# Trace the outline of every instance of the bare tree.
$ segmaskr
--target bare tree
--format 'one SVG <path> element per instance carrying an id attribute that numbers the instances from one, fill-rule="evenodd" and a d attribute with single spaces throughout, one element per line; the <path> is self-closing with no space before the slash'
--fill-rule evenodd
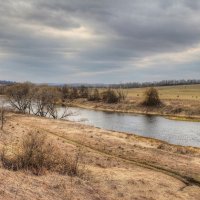
<path id="1" fill-rule="evenodd" d="M 53 88 L 46 86 L 41 86 L 39 87 L 35 87 L 33 90 L 34 95 L 32 105 L 32 112 L 36 115 L 43 117 L 47 116 L 50 113 L 48 112 L 54 113 L 55 111 L 55 109 L 56 101 L 60 100 L 59 99 L 59 92 L 54 88 Z"/>
<path id="2" fill-rule="evenodd" d="M 30 107 L 32 96 L 30 92 L 30 87 L 31 89 L 32 84 L 28 83 L 23 83 L 21 84 L 16 84 L 8 87 L 6 92 L 7 98 L 8 96 L 8 101 L 13 108 L 23 113 L 27 113 L 25 112 L 30 111 Z"/>
<path id="3" fill-rule="evenodd" d="M 58 102 L 62 99 L 62 94 L 57 88 L 45 86 L 41 86 L 39 87 L 35 87 L 33 90 L 34 95 L 32 105 L 31 107 L 32 113 L 38 116 L 44 117 L 48 116 L 53 118 L 54 119 L 58 119 L 58 118 L 62 119 L 65 118 L 71 114 L 67 108 L 68 107 L 64 106 L 63 105 L 62 112 L 60 110 L 58 106 Z"/>
<path id="4" fill-rule="evenodd" d="M 43 117 L 51 117 L 55 119 L 60 118 L 65 118 L 71 114 L 66 107 L 64 107 L 61 112 L 58 106 L 59 103 L 62 99 L 62 93 L 58 88 L 54 87 L 50 87 L 46 85 L 35 86 L 29 83 L 24 83 L 22 84 L 16 84 L 8 87 L 6 94 L 7 94 L 8 101 L 10 104 L 14 109 L 23 113 L 27 113 L 32 114 Z"/>

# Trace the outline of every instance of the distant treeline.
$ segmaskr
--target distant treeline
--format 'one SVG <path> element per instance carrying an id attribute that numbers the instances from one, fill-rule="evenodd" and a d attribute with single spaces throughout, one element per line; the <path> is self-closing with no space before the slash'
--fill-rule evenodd
<path id="1" fill-rule="evenodd" d="M 183 80 L 166 80 L 150 82 L 143 82 L 141 83 L 137 82 L 133 82 L 114 84 L 92 84 L 80 83 L 62 84 L 47 84 L 45 85 L 53 86 L 57 86 L 62 87 L 67 86 L 73 88 L 79 88 L 83 86 L 89 88 L 138 88 L 147 87 L 164 86 L 168 86 L 185 85 L 200 84 L 200 78 L 199 80 L 195 79 L 190 79 L 186 80 L 182 79 Z M 16 84 L 16 82 L 8 81 L 4 80 L 0 80 L 0 85 L 11 85 Z"/>
<path id="2" fill-rule="evenodd" d="M 66 86 L 76 88 L 78 88 L 82 86 L 89 88 L 125 88 L 136 88 L 149 87 L 164 86 L 168 86 L 185 85 L 200 84 L 200 78 L 199 80 L 195 79 L 190 79 L 186 80 L 182 79 L 183 80 L 166 80 L 150 82 L 141 82 L 143 83 L 135 82 L 122 83 L 116 84 L 87 84 L 83 83 L 65 84 L 61 84 L 56 86 Z M 55 84 L 54 84 L 55 86 L 57 85 Z"/>
<path id="3" fill-rule="evenodd" d="M 110 84 L 109 87 L 116 88 L 136 88 L 147 87 L 164 86 L 170 86 L 181 85 L 185 85 L 200 84 L 200 80 L 196 80 L 192 79 L 193 80 L 164 80 L 157 82 L 142 82 L 144 83 L 133 82 L 117 84 Z"/>
<path id="4" fill-rule="evenodd" d="M 3 80 L 0 80 L 0 85 L 10 85 L 15 84 L 15 82 Z"/>

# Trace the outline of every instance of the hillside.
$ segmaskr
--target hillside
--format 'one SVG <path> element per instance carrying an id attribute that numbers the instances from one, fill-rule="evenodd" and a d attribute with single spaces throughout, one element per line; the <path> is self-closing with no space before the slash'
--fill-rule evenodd
<path id="1" fill-rule="evenodd" d="M 117 200 L 150 199 L 154 200 L 165 199 L 197 200 L 200 195 L 200 151 L 198 148 L 175 146 L 160 141 L 122 133 L 108 131 L 68 121 L 47 119 L 38 117 L 15 114 L 10 114 L 3 132 L 1 130 L 1 149 L 6 142 L 10 144 L 15 143 L 23 139 L 24 134 L 33 132 L 47 135 L 62 151 L 72 154 L 78 149 L 81 150 L 81 157 L 79 165 L 84 167 L 84 177 L 77 176 L 73 177 L 66 175 L 61 175 L 55 172 L 48 172 L 43 175 L 37 176 L 28 171 L 21 170 L 17 171 L 12 171 L 2 168 L 0 170 L 0 199 L 5 200 L 16 199 L 20 200 L 25 199 L 32 199 L 52 200 L 56 199 L 85 200 Z"/>

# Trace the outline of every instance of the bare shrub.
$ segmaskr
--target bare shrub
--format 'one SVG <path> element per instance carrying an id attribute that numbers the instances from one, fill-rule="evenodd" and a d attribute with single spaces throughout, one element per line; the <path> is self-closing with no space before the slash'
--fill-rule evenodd
<path id="1" fill-rule="evenodd" d="M 4 168 L 15 171 L 20 170 L 26 170 L 30 171 L 36 175 L 43 175 L 47 171 L 52 171 L 73 176 L 81 176 L 83 173 L 83 168 L 80 167 L 80 154 L 79 152 L 72 156 L 73 155 L 64 154 L 57 146 L 47 139 L 46 135 L 43 135 L 39 133 L 31 133 L 24 136 L 22 142 L 21 142 L 10 149 L 10 146 L 5 146 L 1 152 L 1 163 Z"/>
<path id="2" fill-rule="evenodd" d="M 127 92 L 124 91 L 126 90 L 120 89 L 115 90 L 110 88 L 109 88 L 105 91 L 104 91 L 101 93 L 99 93 L 99 91 L 96 87 L 88 96 L 87 100 L 90 101 L 99 101 L 101 100 L 106 103 L 117 103 L 123 101 L 127 98 Z"/>
<path id="3" fill-rule="evenodd" d="M 77 99 L 79 96 L 78 92 L 78 88 L 74 87 L 70 89 L 69 98 L 69 99 L 74 100 L 72 99 Z"/>
<path id="4" fill-rule="evenodd" d="M 58 171 L 62 174 L 67 174 L 71 176 L 77 176 L 82 177 L 84 175 L 85 167 L 84 165 L 80 165 L 80 161 L 81 161 L 83 155 L 79 148 L 76 153 L 72 156 L 67 155 L 61 156 L 61 158 L 59 162 L 60 164 L 58 166 Z"/>
<path id="5" fill-rule="evenodd" d="M 161 104 L 161 103 L 157 89 L 156 89 L 152 87 L 152 88 L 147 89 L 145 92 L 145 98 L 143 102 L 142 101 L 142 105 L 147 106 L 160 106 Z"/>
<path id="6" fill-rule="evenodd" d="M 54 152 L 54 148 L 49 142 L 49 145 L 46 141 L 46 137 L 38 134 L 27 134 L 23 139 L 21 143 L 11 148 L 8 146 L 4 147 L 1 154 L 1 159 L 3 167 L 13 170 L 18 170 L 23 169 L 32 171 L 33 173 L 38 175 L 44 173 L 45 169 L 50 169 L 54 164 L 54 160 L 53 156 L 55 156 L 49 152 Z M 14 152 L 11 151 L 12 148 Z"/>
<path id="7" fill-rule="evenodd" d="M 104 92 L 102 94 L 102 100 L 106 103 L 116 103 L 120 101 L 120 99 L 117 93 L 113 90 L 109 88 L 110 89 L 108 89 Z"/>
<path id="8" fill-rule="evenodd" d="M 100 101 L 101 99 L 99 92 L 99 91 L 96 87 L 91 93 L 92 94 L 89 94 L 87 99 L 89 100 L 87 101 Z"/>
<path id="9" fill-rule="evenodd" d="M 117 92 L 116 90 L 119 100 L 121 101 L 125 101 L 128 95 L 128 92 L 121 88 L 119 88 L 118 90 L 117 88 Z"/>

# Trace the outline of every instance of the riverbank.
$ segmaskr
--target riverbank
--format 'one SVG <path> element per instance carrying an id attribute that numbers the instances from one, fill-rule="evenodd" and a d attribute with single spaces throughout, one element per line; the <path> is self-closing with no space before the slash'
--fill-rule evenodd
<path id="1" fill-rule="evenodd" d="M 199 108 L 200 102 L 198 101 L 178 100 L 164 100 L 162 106 L 156 108 L 152 107 L 148 108 L 149 107 L 142 106 L 139 104 L 140 100 L 133 100 L 125 102 L 114 104 L 108 104 L 101 102 L 96 102 L 88 101 L 84 99 L 77 99 L 77 100 L 70 101 L 72 102 L 66 104 L 66 105 L 74 107 L 97 110 L 101 111 L 112 112 L 129 113 L 136 114 L 153 115 L 162 116 L 171 119 L 175 120 L 188 121 L 193 121 L 200 122 L 200 106 Z"/>
<path id="2" fill-rule="evenodd" d="M 136 199 L 183 199 L 187 200 L 188 198 L 198 200 L 200 193 L 200 149 L 192 147 L 184 147 L 170 144 L 157 140 L 143 137 L 135 135 L 105 130 L 69 121 L 48 119 L 25 115 L 13 114 L 9 114 L 4 128 L 4 132 L 1 131 L 0 144 L 1 148 L 8 140 L 18 141 L 22 139 L 24 134 L 28 132 L 38 132 L 45 134 L 55 142 L 62 151 L 71 152 L 80 147 L 84 155 L 80 164 L 86 165 L 86 178 L 82 179 L 77 177 L 72 178 L 54 173 L 49 173 L 42 176 L 35 176 L 19 171 L 15 172 L 6 170 L 1 167 L 0 182 L 1 187 L 0 192 L 0 199 L 61 199 L 100 200 L 112 200 L 121 199 L 125 200 Z"/>

